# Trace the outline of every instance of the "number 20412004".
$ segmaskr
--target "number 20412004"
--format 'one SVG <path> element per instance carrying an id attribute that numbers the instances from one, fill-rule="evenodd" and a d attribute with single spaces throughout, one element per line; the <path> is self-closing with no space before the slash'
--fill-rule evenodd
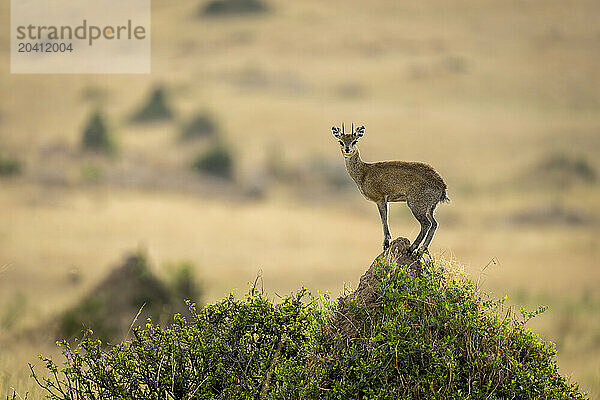
<path id="1" fill-rule="evenodd" d="M 63 52 L 72 52 L 73 50 L 72 43 L 39 43 L 19 42 L 17 46 L 19 53 L 28 52 L 26 53 L 35 52 L 39 52 L 43 53 L 48 52 L 56 52 L 54 53 Z"/>

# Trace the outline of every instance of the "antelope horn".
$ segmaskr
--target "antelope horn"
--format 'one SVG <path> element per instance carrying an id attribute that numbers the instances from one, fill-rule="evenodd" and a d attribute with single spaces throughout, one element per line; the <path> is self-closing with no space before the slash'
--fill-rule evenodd
<path id="1" fill-rule="evenodd" d="M 352 123 L 352 135 L 355 135 L 354 127 L 354 123 Z"/>
<path id="2" fill-rule="evenodd" d="M 342 124 L 342 135 L 345 135 L 345 129 L 343 121 Z"/>

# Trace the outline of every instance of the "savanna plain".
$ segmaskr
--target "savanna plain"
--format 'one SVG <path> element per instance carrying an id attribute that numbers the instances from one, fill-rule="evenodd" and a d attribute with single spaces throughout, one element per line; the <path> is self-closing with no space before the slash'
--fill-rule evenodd
<path id="1" fill-rule="evenodd" d="M 207 1 L 152 1 L 152 73 L 148 75 L 10 75 L 8 29 L 0 34 L 0 399 L 15 391 L 36 400 L 44 395 L 30 379 L 28 366 L 40 353 L 58 356 L 53 335 L 38 335 L 87 294 L 131 253 L 145 253 L 152 273 L 167 279 L 174 265 L 186 264 L 201 283 L 201 303 L 213 302 L 231 293 L 241 297 L 258 275 L 266 293 L 274 298 L 302 287 L 336 297 L 353 286 L 380 251 L 383 237 L 376 205 L 364 200 L 346 173 L 331 125 L 365 124 L 366 133 L 359 146 L 364 161 L 393 159 L 429 162 L 444 176 L 452 203 L 439 205 L 436 216 L 440 224 L 431 248 L 432 254 L 460 265 L 481 291 L 507 300 L 516 310 L 546 305 L 550 308 L 528 325 L 544 339 L 556 343 L 561 373 L 580 383 L 592 398 L 600 398 L 600 163 L 600 2 L 589 0 L 480 0 L 400 2 L 394 1 L 268 1 L 264 7 L 234 15 L 213 15 Z M 414 239 L 420 228 L 404 204 L 393 204 L 390 211 L 391 234 Z M 0 3 L 0 22 L 9 27 L 9 1 Z M 85 131 L 105 135 L 103 141 L 85 140 Z"/>

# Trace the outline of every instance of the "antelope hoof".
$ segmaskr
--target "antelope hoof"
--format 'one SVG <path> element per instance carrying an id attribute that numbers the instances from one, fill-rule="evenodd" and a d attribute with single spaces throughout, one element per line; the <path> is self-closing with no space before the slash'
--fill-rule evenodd
<path id="1" fill-rule="evenodd" d="M 388 249 L 390 246 L 390 238 L 387 238 L 387 236 L 384 240 L 383 245 L 383 249 L 384 251 Z"/>
<path id="2" fill-rule="evenodd" d="M 425 247 L 419 247 L 419 249 L 413 250 L 412 251 L 410 247 L 408 250 L 408 254 L 409 256 L 412 255 L 416 257 L 417 258 L 421 258 L 426 254 L 430 256 L 431 256 L 429 253 L 429 248 Z"/>

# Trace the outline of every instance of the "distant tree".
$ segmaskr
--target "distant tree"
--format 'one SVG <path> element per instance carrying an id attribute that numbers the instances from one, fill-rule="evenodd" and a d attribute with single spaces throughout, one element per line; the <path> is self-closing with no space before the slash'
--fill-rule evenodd
<path id="1" fill-rule="evenodd" d="M 0 177 L 12 176 L 17 175 L 21 172 L 21 165 L 20 161 L 15 158 L 9 156 L 1 155 L 0 153 Z"/>
<path id="2" fill-rule="evenodd" d="M 268 11 L 267 5 L 261 0 L 213 0 L 202 6 L 200 10 L 200 15 L 205 16 L 223 16 L 264 13 Z"/>
<path id="3" fill-rule="evenodd" d="M 83 132 L 82 143 L 82 147 L 86 150 L 88 150 L 110 154 L 114 153 L 116 149 L 115 145 L 110 136 L 109 130 L 104 116 L 100 111 L 96 110 L 92 114 L 88 120 Z"/>
<path id="4" fill-rule="evenodd" d="M 134 122 L 148 122 L 164 120 L 169 120 L 173 118 L 174 114 L 169 104 L 166 92 L 163 87 L 158 87 L 153 90 L 143 106 L 133 115 L 132 120 Z"/>
<path id="5" fill-rule="evenodd" d="M 229 179 L 233 179 L 233 157 L 230 150 L 223 143 L 218 143 L 204 153 L 200 154 L 195 160 L 192 165 L 192 168 L 197 171 L 205 173 L 222 178 Z"/>
<path id="6" fill-rule="evenodd" d="M 207 113 L 203 112 L 199 112 L 187 123 L 182 127 L 181 132 L 181 138 L 185 140 L 189 140 L 199 138 L 207 137 L 216 135 L 218 132 L 218 126 L 214 119 Z"/>

